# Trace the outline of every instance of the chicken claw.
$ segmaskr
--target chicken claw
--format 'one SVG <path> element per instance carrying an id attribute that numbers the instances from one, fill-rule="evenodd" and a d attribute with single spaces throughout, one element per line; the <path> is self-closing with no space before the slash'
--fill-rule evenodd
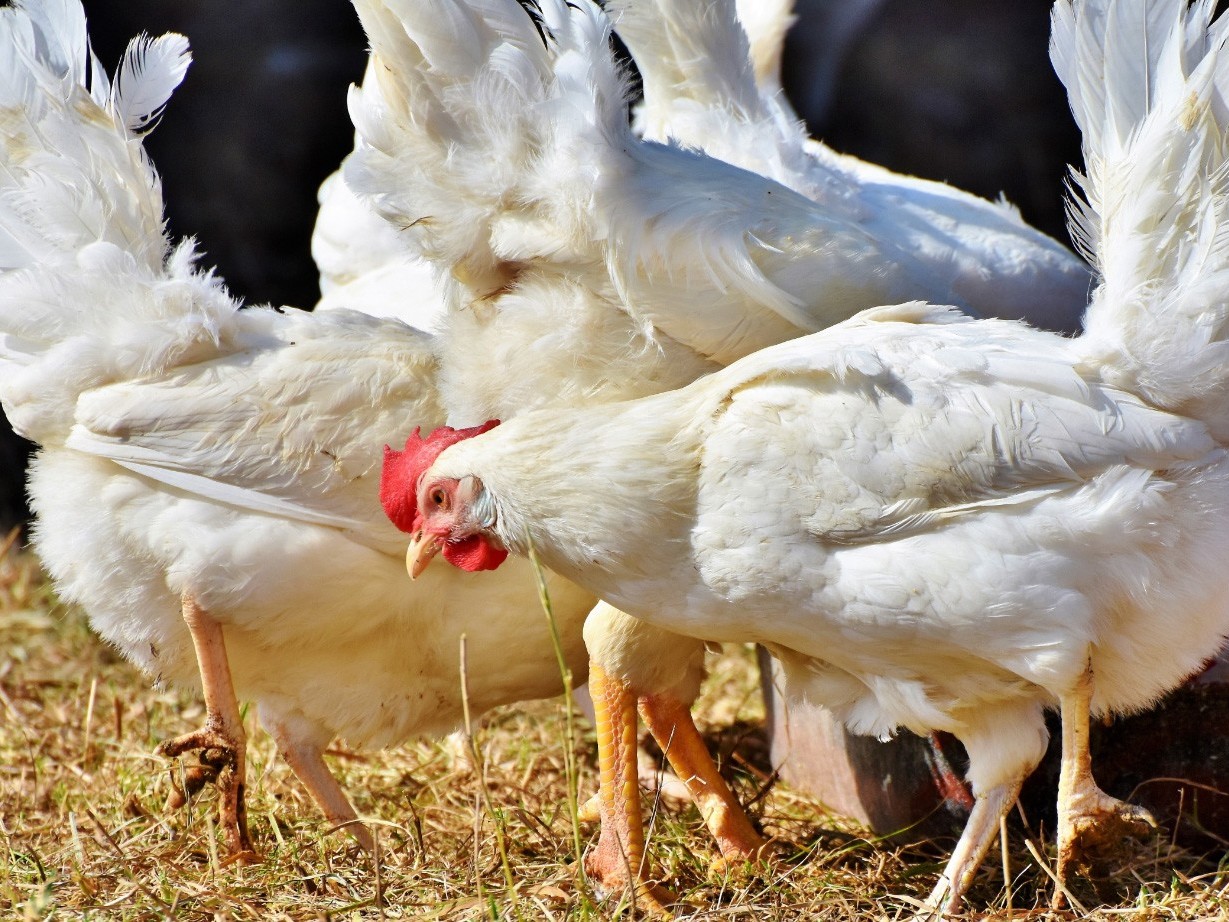
<path id="1" fill-rule="evenodd" d="M 255 858 L 256 854 L 247 831 L 244 782 L 242 778 L 244 742 L 234 743 L 224 738 L 218 731 L 207 727 L 162 743 L 155 750 L 157 755 L 173 758 L 194 750 L 201 750 L 200 765 L 187 767 L 182 785 L 176 784 L 168 798 L 167 807 L 172 810 L 185 803 L 187 798 L 211 782 L 218 788 L 220 797 L 219 813 L 228 851 L 234 856 Z"/>
<path id="2" fill-rule="evenodd" d="M 674 893 L 646 875 L 644 833 L 639 796 L 637 768 L 637 718 L 635 693 L 627 684 L 607 676 L 601 667 L 594 663 L 590 665 L 589 688 L 593 699 L 598 740 L 601 781 L 598 806 L 602 823 L 598 841 L 584 856 L 584 870 L 599 896 L 615 895 L 630 889 L 637 904 L 658 915 L 669 916 L 667 906 L 677 901 Z"/>

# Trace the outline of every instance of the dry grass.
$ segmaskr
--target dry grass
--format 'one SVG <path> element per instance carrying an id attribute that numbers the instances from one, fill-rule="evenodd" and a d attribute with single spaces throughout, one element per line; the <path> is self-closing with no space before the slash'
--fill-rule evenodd
<path id="1" fill-rule="evenodd" d="M 249 788 L 250 824 L 266 859 L 252 866 L 227 866 L 219 857 L 208 796 L 175 815 L 162 815 L 168 766 L 150 753 L 159 741 L 195 727 L 203 715 L 198 701 L 174 692 L 157 690 L 92 636 L 81 614 L 58 605 L 31 558 L 14 554 L 0 563 L 0 915 L 7 919 L 441 919 L 599 920 L 638 912 L 596 900 L 578 875 L 564 755 L 568 727 L 561 703 L 543 703 L 497 713 L 475 732 L 481 767 L 470 771 L 442 744 L 422 743 L 373 754 L 337 750 L 330 759 L 361 812 L 377 822 L 381 860 L 371 863 L 341 832 L 330 833 L 264 734 L 252 728 Z M 694 809 L 657 807 L 650 849 L 659 867 L 693 908 L 679 915 L 710 920 L 904 919 L 933 882 L 945 844 L 889 845 L 868 840 L 778 784 L 764 789 L 753 728 L 761 715 L 751 657 L 735 654 L 719 659 L 700 708 L 700 721 L 724 751 L 736 743 L 734 781 L 765 827 L 784 843 L 783 858 L 760 874 L 709 880 L 705 871 L 713 854 Z M 1121 903 L 1094 909 L 1092 919 L 1229 919 L 1221 855 L 1199 856 L 1179 851 L 1160 836 L 1116 880 Z M 1014 916 L 1009 913 L 999 860 L 988 860 L 970 900 L 994 918 L 1043 918 L 1047 882 L 1018 834 L 1011 838 Z M 595 789 L 594 740 L 585 732 L 574 743 L 581 796 Z"/>

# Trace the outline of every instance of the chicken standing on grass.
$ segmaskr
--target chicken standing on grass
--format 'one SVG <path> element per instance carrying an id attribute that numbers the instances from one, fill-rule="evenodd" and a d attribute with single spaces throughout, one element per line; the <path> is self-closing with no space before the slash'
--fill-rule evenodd
<path id="1" fill-rule="evenodd" d="M 886 299 L 925 296 L 1015 318 L 1028 290 L 1043 290 L 1041 305 L 1072 328 L 1086 301 L 1087 269 L 1071 254 L 1003 210 L 986 206 L 982 257 L 971 256 L 940 231 L 952 215 L 894 221 L 879 208 L 815 201 L 763 177 L 693 151 L 639 140 L 628 126 L 625 82 L 609 50 L 610 24 L 595 4 L 546 0 L 526 10 L 512 0 L 467 3 L 464 0 L 355 0 L 373 49 L 369 78 L 350 96 L 360 142 L 344 168 L 350 189 L 403 232 L 405 242 L 440 268 L 449 306 L 440 337 L 442 397 L 452 426 L 470 427 L 543 406 L 588 406 L 681 386 L 769 344 L 827 326 Z M 597 613 L 601 619 L 637 635 L 652 633 L 689 667 L 674 676 L 674 700 L 645 675 L 650 722 L 672 762 L 703 753 L 691 727 L 678 724 L 699 684 L 702 643 L 637 623 L 605 605 Z M 702 803 L 721 788 L 716 810 L 705 817 L 731 856 L 755 854 L 760 837 L 752 834 L 707 760 L 674 765 L 681 778 L 704 778 L 691 789 Z M 599 846 L 586 862 L 593 878 L 611 888 L 626 882 L 629 863 L 606 812 Z M 747 43 L 730 65 L 741 74 Z M 998 284 L 967 286 L 969 278 L 994 279 Z"/>
<path id="2" fill-rule="evenodd" d="M 1178 0 L 1060 0 L 1053 15 L 1052 57 L 1083 133 L 1087 173 L 1077 177 L 1074 229 L 1101 274 L 1082 336 L 1071 340 L 1008 321 L 970 319 L 949 308 L 910 304 L 867 311 L 827 331 L 764 350 L 675 392 L 610 405 L 527 413 L 425 460 L 401 456 L 422 521 L 407 562 L 419 573 L 437 550 L 463 541 L 523 554 L 534 547 L 547 565 L 645 622 L 703 640 L 761 642 L 782 662 L 791 700 L 824 705 L 858 733 L 947 730 L 965 742 L 975 803 L 970 819 L 927 905 L 931 911 L 954 912 L 1020 787 L 1045 750 L 1044 708 L 1061 708 L 1063 754 L 1059 787 L 1058 874 L 1065 879 L 1089 851 L 1148 825 L 1147 813 L 1106 796 L 1093 782 L 1087 744 L 1089 715 L 1143 709 L 1214 655 L 1229 629 L 1229 518 L 1229 297 L 1229 167 L 1226 162 L 1229 20 L 1212 21 L 1213 3 Z M 642 657 L 668 676 L 672 648 L 618 649 L 625 661 Z M 585 629 L 591 652 L 624 642 L 590 626 Z"/>
<path id="3" fill-rule="evenodd" d="M 411 588 L 404 577 L 401 538 L 382 514 L 378 496 L 380 444 L 404 437 L 406 425 L 442 425 L 433 339 L 400 323 L 343 310 L 319 314 L 263 307 L 242 310 L 213 275 L 195 268 L 192 244 L 172 248 L 165 234 L 160 183 L 140 144 L 188 66 L 187 42 L 175 35 L 132 43 L 113 83 L 90 52 L 81 8 L 65 3 L 26 2 L 0 12 L 0 400 L 16 429 L 41 445 L 29 481 L 36 549 L 64 598 L 82 604 L 96 632 L 160 681 L 203 690 L 208 714 L 202 731 L 162 744 L 164 754 L 204 748 L 221 763 L 222 823 L 227 845 L 235 855 L 253 851 L 243 812 L 245 740 L 237 699 L 250 699 L 287 761 L 333 824 L 346 823 L 365 846 L 372 840 L 321 755 L 339 734 L 355 745 L 389 745 L 414 735 L 450 732 L 463 721 L 458 643 L 467 637 L 469 705 L 476 714 L 497 705 L 560 693 L 563 683 L 531 568 L 465 585 L 455 577 Z M 581 677 L 586 663 L 579 628 L 594 597 L 551 577 L 551 591 L 568 664 Z"/>

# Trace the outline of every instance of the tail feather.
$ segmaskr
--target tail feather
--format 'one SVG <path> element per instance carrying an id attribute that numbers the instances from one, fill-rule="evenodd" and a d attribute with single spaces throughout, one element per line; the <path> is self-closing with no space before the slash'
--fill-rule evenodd
<path id="1" fill-rule="evenodd" d="M 558 199 L 559 177 L 578 173 L 575 161 L 565 173 L 552 172 L 542 159 L 564 150 L 575 153 L 580 146 L 559 138 L 562 132 L 625 131 L 625 84 L 608 52 L 604 17 L 584 4 L 585 15 L 565 15 L 563 4 L 549 1 L 526 9 L 505 0 L 394 0 L 354 0 L 380 68 L 351 93 L 350 111 L 363 144 L 346 166 L 346 181 L 392 224 L 406 229 L 407 245 L 432 262 L 445 266 L 475 296 L 483 296 L 507 284 L 507 264 L 517 256 L 501 248 L 500 219 L 529 220 L 536 202 Z M 557 239 L 541 243 L 547 249 L 565 246 Z"/>
<path id="2" fill-rule="evenodd" d="M 179 34 L 168 34 L 157 38 L 142 35 L 130 43 L 120 64 L 111 96 L 112 107 L 125 126 L 132 132 L 146 131 L 157 118 L 175 90 L 182 81 L 190 62 L 190 55 L 187 39 Z"/>
<path id="3" fill-rule="evenodd" d="M 636 114 L 636 128 L 647 140 L 672 141 L 773 180 L 813 200 L 840 198 L 828 191 L 845 181 L 829 168 L 830 151 L 816 157 L 806 130 L 773 80 L 763 84 L 758 77 L 761 68 L 740 18 L 744 12 L 731 0 L 696 3 L 691 0 L 612 0 L 607 7 L 617 13 L 616 29 L 637 62 L 644 81 L 644 100 Z M 780 39 L 789 21 L 789 3 L 776 0 L 755 9 L 775 24 Z M 767 41 L 762 35 L 759 42 L 761 55 Z"/>
<path id="4" fill-rule="evenodd" d="M 22 59 L 31 78 L 45 81 L 49 79 L 61 81 L 71 86 L 88 87 L 95 101 L 100 103 L 106 99 L 109 87 L 106 74 L 93 53 L 89 43 L 84 12 L 77 0 L 21 0 L 8 12 L 17 32 L 13 41 L 5 37 L 5 53 L 13 52 Z"/>
<path id="5" fill-rule="evenodd" d="M 2 155 L 6 174 L 0 178 L 0 200 L 6 233 L 17 245 L 5 246 L 0 269 L 12 269 L 65 257 L 88 243 L 107 241 L 138 249 L 149 264 L 159 264 L 165 252 L 160 184 L 139 143 L 136 133 L 148 127 L 183 77 L 190 59 L 186 39 L 177 35 L 135 39 L 126 52 L 114 86 L 90 49 L 78 0 L 58 0 L 54 3 L 22 4 L 7 11 L 0 23 L 0 59 L 6 78 L 0 124 L 5 130 Z"/>
<path id="6" fill-rule="evenodd" d="M 733 0 L 711 3 L 697 3 L 692 0 L 615 0 L 606 6 L 615 19 L 617 32 L 632 52 L 643 78 L 645 101 L 639 116 L 649 137 L 660 138 L 674 120 L 670 109 L 683 104 L 735 110 L 750 120 L 766 116 L 753 70 L 749 42 L 737 16 Z"/>
<path id="7" fill-rule="evenodd" d="M 769 95 L 781 92 L 781 64 L 786 34 L 796 20 L 793 10 L 795 0 L 740 0 L 737 5 L 738 18 L 742 25 L 748 39 L 756 83 Z"/>
<path id="8" fill-rule="evenodd" d="M 149 128 L 184 75 L 189 59 L 186 40 L 176 35 L 132 42 L 113 84 L 89 50 L 84 17 L 76 0 L 18 4 L 0 17 L 0 70 L 6 78 L 0 110 L 0 380 L 0 396 L 11 421 L 21 434 L 47 445 L 65 439 L 80 392 L 110 381 L 154 373 L 222 337 L 236 306 L 215 278 L 195 271 L 190 243 L 172 251 L 165 232 L 160 181 L 142 148 L 140 131 Z"/>
<path id="9" fill-rule="evenodd" d="M 1103 279 L 1088 311 L 1083 348 L 1107 379 L 1164 407 L 1207 421 L 1221 440 L 1229 436 L 1229 301 L 1224 295 L 1229 277 L 1229 149 L 1226 145 L 1229 117 L 1225 91 L 1229 88 L 1229 18 L 1212 19 L 1214 3 L 1201 0 L 1190 6 L 1183 0 L 1060 0 L 1053 13 L 1052 58 L 1084 135 L 1085 173 L 1074 176 L 1078 194 L 1072 207 L 1073 233 Z"/>

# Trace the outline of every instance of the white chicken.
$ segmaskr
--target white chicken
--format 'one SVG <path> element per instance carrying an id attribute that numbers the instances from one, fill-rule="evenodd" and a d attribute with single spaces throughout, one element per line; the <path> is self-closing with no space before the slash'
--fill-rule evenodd
<path id="1" fill-rule="evenodd" d="M 140 142 L 188 67 L 187 43 L 179 36 L 135 40 L 112 83 L 90 52 L 81 7 L 29 1 L 0 12 L 0 395 L 14 428 L 41 445 L 30 475 L 35 545 L 64 597 L 83 605 L 95 630 L 151 676 L 204 693 L 208 714 L 202 731 L 163 744 L 162 751 L 217 750 L 226 845 L 237 855 L 252 851 L 243 812 L 244 733 L 236 698 L 250 699 L 288 762 L 333 824 L 347 823 L 363 845 L 372 841 L 321 755 L 338 734 L 356 745 L 387 745 L 416 734 L 448 732 L 462 722 L 459 640 L 467 637 L 469 706 L 477 713 L 499 704 L 560 693 L 562 681 L 531 568 L 463 586 L 456 578 L 411 587 L 403 575 L 401 538 L 383 516 L 378 498 L 381 444 L 402 440 L 408 427 L 442 424 L 432 338 L 402 324 L 341 310 L 318 315 L 264 307 L 241 310 L 216 277 L 195 268 L 191 243 L 172 249 L 164 231 L 160 185 Z M 587 592 L 550 580 L 567 661 L 580 677 L 586 666 L 579 624 L 594 600 Z"/>
<path id="2" fill-rule="evenodd" d="M 548 405 L 586 405 L 669 390 L 766 345 L 818 329 L 887 298 L 923 295 L 970 305 L 985 313 L 1018 316 L 1023 291 L 1036 284 L 1071 326 L 1083 306 L 1088 274 L 1074 255 L 994 209 L 999 246 L 1013 258 L 981 267 L 981 276 L 1000 279 L 1001 286 L 965 285 L 961 258 L 934 233 L 901 235 L 883 214 L 826 207 L 765 178 L 701 154 L 637 139 L 627 123 L 625 86 L 609 50 L 609 22 L 593 4 L 550 1 L 532 5 L 531 15 L 514 2 L 355 0 L 374 55 L 369 79 L 351 94 L 351 113 L 361 142 L 346 163 L 346 182 L 441 271 L 449 306 L 440 340 L 442 398 L 452 425 L 469 426 Z M 702 644 L 662 633 L 603 607 L 601 617 L 639 635 L 651 632 L 694 667 L 675 675 L 671 697 L 651 675 L 650 726 L 693 742 L 694 730 L 677 722 L 698 687 Z M 722 790 L 707 818 L 727 854 L 753 854 L 761 845 L 710 767 L 683 758 L 679 776 L 707 778 L 696 794 Z M 595 878 L 613 887 L 624 879 L 630 862 L 604 822 L 604 835 L 587 865 Z"/>
<path id="3" fill-rule="evenodd" d="M 1060 876 L 1068 876 L 1084 850 L 1147 824 L 1147 814 L 1104 795 L 1092 779 L 1087 739 L 1089 715 L 1144 709 L 1215 653 L 1229 629 L 1229 519 L 1229 299 L 1227 130 L 1229 126 L 1229 20 L 1212 21 L 1213 3 L 1178 0 L 1059 0 L 1053 15 L 1052 57 L 1083 133 L 1087 174 L 1075 178 L 1084 198 L 1073 205 L 1074 228 L 1100 273 L 1082 337 L 1069 339 L 1004 320 L 971 320 L 952 309 L 912 303 L 870 311 L 821 333 L 764 350 L 675 392 L 609 405 L 528 413 L 442 452 L 416 482 L 423 527 L 411 545 L 409 566 L 419 572 L 439 547 L 463 540 L 523 554 L 533 547 L 549 567 L 648 623 L 700 639 L 763 643 L 783 664 L 790 700 L 828 707 L 854 731 L 885 736 L 898 728 L 951 731 L 965 743 L 976 806 L 928 905 L 934 912 L 956 910 L 1006 811 L 1045 749 L 1044 708 L 1059 706 L 1063 725 L 1058 834 Z M 667 644 L 633 649 L 592 621 L 585 630 L 595 661 L 644 659 L 668 676 L 674 651 Z"/>

